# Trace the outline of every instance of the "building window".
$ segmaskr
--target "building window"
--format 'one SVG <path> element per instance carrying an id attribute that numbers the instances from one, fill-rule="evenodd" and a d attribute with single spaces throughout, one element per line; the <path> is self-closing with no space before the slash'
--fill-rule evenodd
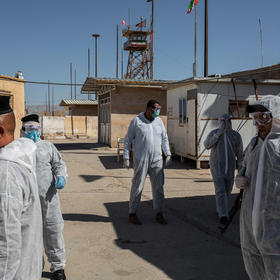
<path id="1" fill-rule="evenodd" d="M 186 98 L 181 98 L 183 99 L 179 99 L 179 124 L 185 124 L 187 119 L 187 102 Z"/>
<path id="2" fill-rule="evenodd" d="M 232 118 L 249 118 L 249 115 L 246 109 L 249 103 L 249 101 L 245 100 L 239 100 L 238 102 L 235 100 L 229 100 L 229 114 L 231 117 Z"/>

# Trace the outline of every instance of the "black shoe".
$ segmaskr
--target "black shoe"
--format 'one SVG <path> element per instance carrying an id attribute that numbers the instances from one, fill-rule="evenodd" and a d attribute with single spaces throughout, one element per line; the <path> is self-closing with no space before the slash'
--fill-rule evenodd
<path id="1" fill-rule="evenodd" d="M 156 222 L 162 225 L 167 225 L 168 224 L 166 219 L 164 218 L 162 213 L 157 213 L 156 216 Z"/>
<path id="2" fill-rule="evenodd" d="M 63 269 L 59 270 L 58 270 L 54 272 L 53 273 L 53 278 L 51 279 L 56 280 L 66 280 L 66 277 Z"/>
<path id="3" fill-rule="evenodd" d="M 141 225 L 142 224 L 140 220 L 138 218 L 136 214 L 137 213 L 131 213 L 133 214 L 129 214 L 129 222 L 133 224 Z"/>
<path id="4" fill-rule="evenodd" d="M 221 217 L 220 218 L 220 223 L 224 225 L 227 224 L 228 220 L 227 216 L 223 216 Z"/>

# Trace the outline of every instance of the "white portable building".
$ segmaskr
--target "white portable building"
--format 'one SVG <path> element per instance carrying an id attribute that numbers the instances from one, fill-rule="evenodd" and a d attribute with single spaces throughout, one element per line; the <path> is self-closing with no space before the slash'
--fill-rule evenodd
<path id="1" fill-rule="evenodd" d="M 243 142 L 244 150 L 250 140 L 256 133 L 256 129 L 249 115 L 245 110 L 250 101 L 255 101 L 257 97 L 261 97 L 269 94 L 276 95 L 280 93 L 280 80 L 250 80 L 226 78 L 206 77 L 208 78 L 193 78 L 170 84 L 167 89 L 167 129 L 172 153 L 187 158 L 195 160 L 198 168 L 202 166 L 204 162 L 208 162 L 210 154 L 210 150 L 206 150 L 203 143 L 210 131 L 218 127 L 218 119 L 221 114 L 228 113 L 232 118 L 232 127 L 241 134 Z"/>

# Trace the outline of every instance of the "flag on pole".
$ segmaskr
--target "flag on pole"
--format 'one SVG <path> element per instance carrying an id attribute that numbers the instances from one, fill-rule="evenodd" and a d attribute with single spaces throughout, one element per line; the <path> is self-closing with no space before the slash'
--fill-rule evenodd
<path id="1" fill-rule="evenodd" d="M 143 19 L 140 23 L 136 24 L 136 27 L 146 27 L 146 18 L 144 21 Z"/>
<path id="2" fill-rule="evenodd" d="M 188 14 L 191 13 L 192 10 L 195 4 L 196 6 L 198 4 L 198 0 L 191 0 L 188 6 L 188 11 L 187 12 Z"/>
<path id="3" fill-rule="evenodd" d="M 122 20 L 122 25 L 125 26 L 126 24 L 125 20 Z"/>

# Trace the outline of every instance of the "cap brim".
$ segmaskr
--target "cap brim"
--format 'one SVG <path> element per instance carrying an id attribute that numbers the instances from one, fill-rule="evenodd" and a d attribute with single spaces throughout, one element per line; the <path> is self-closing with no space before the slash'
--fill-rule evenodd
<path id="1" fill-rule="evenodd" d="M 6 114 L 11 112 L 14 111 L 10 108 L 5 110 L 0 110 L 0 115 Z"/>
<path id="2" fill-rule="evenodd" d="M 248 113 L 261 112 L 265 112 L 270 111 L 267 108 L 262 105 L 258 104 L 254 104 L 256 105 L 248 105 L 247 107 L 247 111 Z"/>

